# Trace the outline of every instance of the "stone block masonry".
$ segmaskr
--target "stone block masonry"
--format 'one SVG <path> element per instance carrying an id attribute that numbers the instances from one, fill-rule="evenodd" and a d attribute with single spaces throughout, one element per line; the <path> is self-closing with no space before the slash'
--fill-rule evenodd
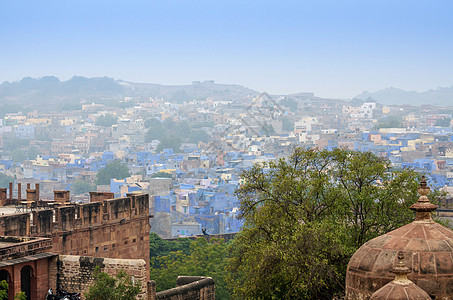
<path id="1" fill-rule="evenodd" d="M 93 274 L 97 265 L 101 271 L 113 276 L 122 270 L 132 277 L 134 281 L 139 281 L 141 285 L 141 292 L 137 297 L 137 299 L 147 299 L 147 273 L 148 273 L 145 261 L 142 259 L 116 259 L 66 255 L 59 255 L 57 263 L 57 273 L 56 288 L 74 292 L 80 292 L 82 295 L 82 299 L 85 299 L 84 295 L 88 290 L 89 286 L 93 284 L 94 280 Z"/>
<path id="2" fill-rule="evenodd" d="M 32 217 L 30 213 L 24 213 L 0 216 L 0 235 L 11 236 L 45 237 L 52 239 L 52 247 L 51 251 L 58 254 L 126 259 L 143 259 L 146 263 L 147 269 L 149 269 L 149 194 L 128 194 L 125 198 L 107 199 L 109 195 L 102 195 L 96 193 L 92 203 L 74 204 L 53 209 L 34 211 Z M 150 275 L 147 273 L 147 281 Z"/>
<path id="3" fill-rule="evenodd" d="M 214 281 L 211 277 L 191 276 L 178 276 L 177 281 L 177 287 L 154 294 L 155 290 L 155 283 L 151 282 L 148 286 L 149 292 L 149 300 L 155 300 L 159 299 L 162 300 L 190 300 L 194 299 L 203 300 L 215 300 L 215 285 Z"/>

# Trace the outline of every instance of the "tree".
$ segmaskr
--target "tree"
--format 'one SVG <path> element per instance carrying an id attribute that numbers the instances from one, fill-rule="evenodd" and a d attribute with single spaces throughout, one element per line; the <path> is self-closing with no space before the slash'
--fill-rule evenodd
<path id="1" fill-rule="evenodd" d="M 139 281 L 133 282 L 130 276 L 124 271 L 120 271 L 113 277 L 104 272 L 100 272 L 100 268 L 96 266 L 94 274 L 94 283 L 89 287 L 88 291 L 85 295 L 86 300 L 135 300 L 137 295 L 141 292 L 140 285 L 141 285 Z"/>
<path id="2" fill-rule="evenodd" d="M 270 124 L 266 124 L 268 123 L 264 124 L 261 128 L 261 133 L 268 137 L 274 134 L 275 134 L 275 130 L 273 126 Z"/>
<path id="3" fill-rule="evenodd" d="M 155 172 L 157 173 L 153 173 L 150 177 L 151 178 L 172 178 L 172 174 L 165 172 Z"/>
<path id="4" fill-rule="evenodd" d="M 15 300 L 27 300 L 27 296 L 25 292 L 21 291 L 19 291 L 14 297 Z"/>
<path id="5" fill-rule="evenodd" d="M 235 295 L 241 298 L 278 298 L 331 299 L 335 295 L 342 292 L 345 278 L 346 267 L 351 255 L 366 241 L 410 222 L 414 216 L 408 207 L 417 200 L 418 173 L 411 170 L 392 170 L 390 162 L 367 152 L 360 152 L 338 149 L 332 151 L 297 148 L 289 158 L 257 165 L 241 174 L 245 182 L 237 191 L 244 225 L 231 247 L 231 257 L 228 267 L 229 273 L 228 282 L 233 286 Z"/>
<path id="6" fill-rule="evenodd" d="M 96 185 L 90 183 L 82 180 L 75 180 L 71 187 L 71 192 L 75 194 L 81 194 L 96 190 Z"/>
<path id="7" fill-rule="evenodd" d="M 294 100 L 291 98 L 286 97 L 278 103 L 288 108 L 292 111 L 295 112 L 297 111 L 298 103 Z"/>
<path id="8" fill-rule="evenodd" d="M 117 123 L 118 119 L 119 118 L 115 115 L 111 114 L 106 114 L 99 116 L 96 120 L 96 125 L 98 126 L 102 126 L 109 127 Z"/>
<path id="9" fill-rule="evenodd" d="M 109 185 L 111 179 L 123 179 L 129 177 L 130 175 L 127 165 L 119 160 L 115 160 L 107 165 L 104 169 L 100 170 L 97 174 L 96 184 L 99 185 Z"/>
<path id="10" fill-rule="evenodd" d="M 157 292 L 175 287 L 177 276 L 208 276 L 214 279 L 216 286 L 216 299 L 230 299 L 230 293 L 226 281 L 226 259 L 228 255 L 228 244 L 221 239 L 211 239 L 209 243 L 205 238 L 199 238 L 194 241 L 187 239 L 179 239 L 175 242 L 171 241 L 164 241 L 155 234 L 151 237 L 150 248 L 151 255 L 150 264 L 151 267 L 150 274 L 151 279 L 156 281 L 156 286 Z"/>
<path id="11" fill-rule="evenodd" d="M 160 139 L 160 143 L 158 145 L 156 149 L 156 152 L 160 152 L 164 149 L 169 148 L 171 148 L 175 151 L 173 152 L 178 152 L 182 142 L 180 137 L 173 135 L 169 135 L 171 136 L 166 136 Z"/>
<path id="12" fill-rule="evenodd" d="M 14 178 L 3 173 L 0 173 L 0 187 L 2 188 L 6 188 L 8 187 L 10 182 L 14 182 Z"/>
<path id="13" fill-rule="evenodd" d="M 377 128 L 375 129 L 386 128 L 399 128 L 403 127 L 402 120 L 403 119 L 399 116 L 391 115 L 392 116 L 387 116 L 383 118 L 379 119 L 375 127 Z"/>
<path id="14" fill-rule="evenodd" d="M 287 117 L 284 117 L 281 119 L 282 123 L 282 127 L 283 131 L 291 131 L 291 133 L 294 129 L 294 126 L 295 122 Z"/>
<path id="15" fill-rule="evenodd" d="M 449 117 L 443 117 L 438 119 L 437 119 L 434 125 L 437 126 L 445 127 L 449 127 L 450 126 L 451 118 Z"/>
<path id="16" fill-rule="evenodd" d="M 1 282 L 0 280 L 0 300 L 8 299 L 8 290 L 9 286 L 6 280 L 2 280 Z"/>

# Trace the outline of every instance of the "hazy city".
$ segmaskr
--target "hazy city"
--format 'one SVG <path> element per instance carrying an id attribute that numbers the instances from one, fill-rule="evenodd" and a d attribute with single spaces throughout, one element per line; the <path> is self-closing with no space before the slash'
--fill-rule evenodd
<path id="1" fill-rule="evenodd" d="M 0 83 L 0 299 L 453 299 L 453 39 L 452 4 L 447 1 L 361 3 L 356 1 L 285 2 L 133 1 L 128 4 L 83 1 L 60 3 L 0 3 L 0 35 L 2 39 Z"/>

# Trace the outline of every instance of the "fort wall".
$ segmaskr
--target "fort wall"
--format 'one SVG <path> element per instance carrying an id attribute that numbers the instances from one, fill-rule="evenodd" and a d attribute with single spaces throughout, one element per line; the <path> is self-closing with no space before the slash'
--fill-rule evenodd
<path id="1" fill-rule="evenodd" d="M 130 194 L 123 198 L 109 199 L 104 195 L 97 193 L 93 202 L 81 204 L 73 204 L 52 209 L 38 210 L 31 213 L 22 213 L 0 216 L 0 235 L 11 236 L 46 237 L 52 239 L 52 252 L 65 255 L 70 255 L 102 257 L 125 259 L 144 259 L 149 270 L 149 199 L 148 194 Z"/>
<path id="2" fill-rule="evenodd" d="M 71 291 L 76 291 L 81 293 L 82 299 L 84 299 L 84 295 L 88 290 L 89 286 L 94 282 L 94 271 L 96 267 L 99 267 L 100 271 L 108 274 L 114 276 L 121 270 L 125 271 L 134 281 L 139 281 L 141 285 L 141 292 L 137 297 L 137 299 L 147 299 L 147 273 L 148 273 L 145 261 L 142 259 L 122 259 L 100 258 L 82 256 L 60 255 L 57 262 L 57 271 L 56 286 L 53 288 Z"/>
<path id="3" fill-rule="evenodd" d="M 153 283 L 151 284 L 149 299 L 182 300 L 196 299 L 205 300 L 215 300 L 215 285 L 214 281 L 211 277 L 191 276 L 178 276 L 177 281 L 177 287 L 154 294 L 152 294 L 155 289 L 155 284 Z"/>

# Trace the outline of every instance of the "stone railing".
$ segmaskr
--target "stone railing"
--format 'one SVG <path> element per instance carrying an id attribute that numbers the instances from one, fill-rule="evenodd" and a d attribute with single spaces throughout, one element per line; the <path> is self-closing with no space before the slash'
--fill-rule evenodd
<path id="1" fill-rule="evenodd" d="M 191 299 L 210 300 L 215 300 L 215 285 L 214 281 L 211 277 L 191 276 L 179 276 L 177 279 L 177 287 L 171 289 L 156 293 L 155 284 L 152 280 L 148 286 L 148 299 L 153 300 L 159 299 L 172 300 L 187 300 Z"/>

